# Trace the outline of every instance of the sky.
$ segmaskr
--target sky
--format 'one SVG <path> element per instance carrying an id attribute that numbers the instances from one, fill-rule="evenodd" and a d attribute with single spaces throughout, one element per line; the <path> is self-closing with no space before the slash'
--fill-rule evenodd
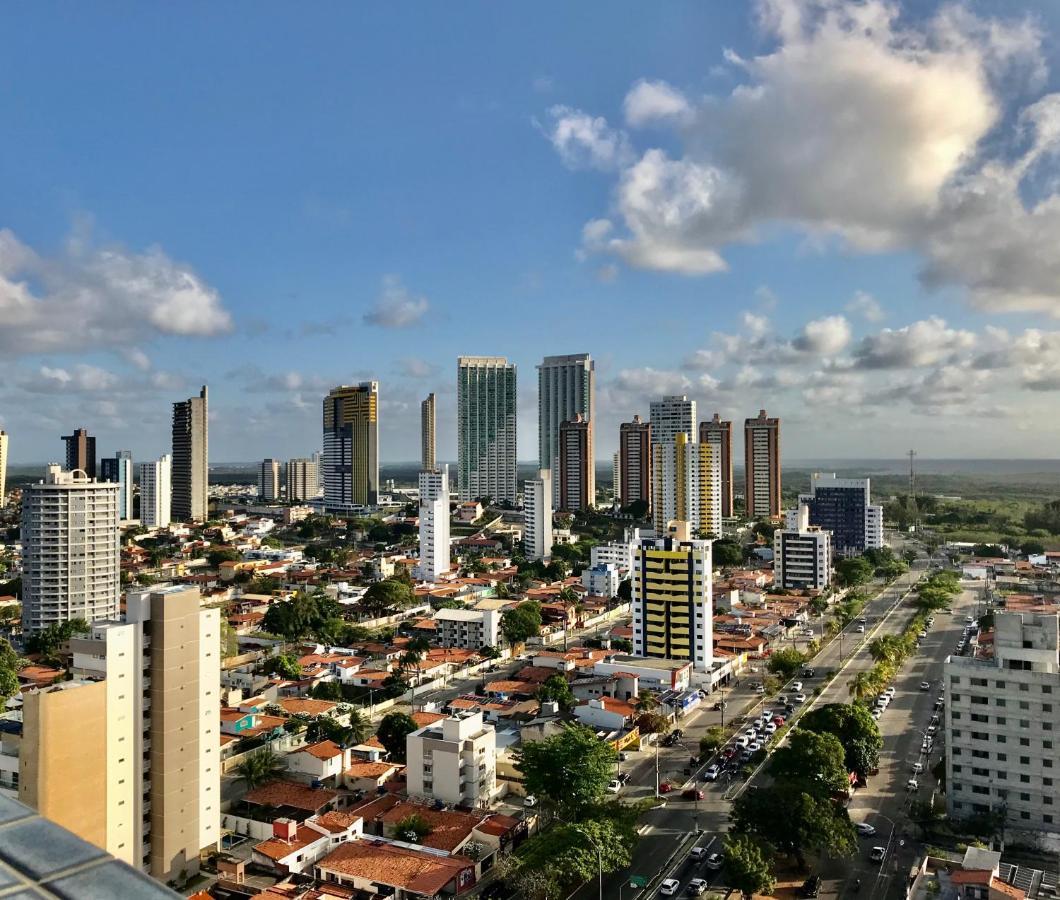
<path id="1" fill-rule="evenodd" d="M 417 458 L 420 399 L 437 392 L 439 457 L 454 459 L 456 356 L 504 355 L 519 365 L 519 458 L 533 459 L 536 449 L 536 365 L 544 355 L 589 352 L 597 360 L 597 455 L 615 450 L 619 425 L 664 393 L 692 395 L 703 419 L 716 412 L 739 421 L 763 408 L 783 419 L 783 455 L 795 458 L 896 457 L 912 446 L 924 457 L 1053 457 L 1060 433 L 1060 7 L 1047 1 L 950 4 L 765 0 L 755 3 L 316 4 L 21 4 L 1 10 L 0 111 L 0 426 L 8 432 L 13 464 L 60 458 L 60 436 L 81 425 L 97 436 L 100 455 L 127 447 L 141 460 L 168 451 L 171 404 L 210 384 L 212 461 L 304 456 L 321 447 L 321 399 L 334 384 L 379 380 L 383 462 Z"/>

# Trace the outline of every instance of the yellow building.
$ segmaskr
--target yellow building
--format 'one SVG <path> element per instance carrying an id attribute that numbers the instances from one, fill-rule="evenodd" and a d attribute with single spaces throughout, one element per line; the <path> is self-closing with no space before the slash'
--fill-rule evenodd
<path id="1" fill-rule="evenodd" d="M 693 442 L 683 433 L 677 433 L 672 442 L 653 444 L 653 474 L 652 508 L 656 532 L 662 534 L 668 522 L 675 521 L 688 522 L 692 535 L 719 537 L 722 533 L 722 517 L 721 462 L 720 451 L 714 444 Z"/>
<path id="2" fill-rule="evenodd" d="M 323 474 L 325 507 L 340 510 L 350 507 L 375 505 L 378 501 L 379 483 L 378 454 L 378 419 L 379 383 L 373 381 L 351 386 L 340 386 L 333 389 L 323 401 L 323 431 L 324 453 Z"/>

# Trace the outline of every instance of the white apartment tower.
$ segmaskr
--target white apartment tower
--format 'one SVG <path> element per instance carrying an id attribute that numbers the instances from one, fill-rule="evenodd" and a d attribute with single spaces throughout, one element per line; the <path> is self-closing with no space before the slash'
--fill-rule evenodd
<path id="1" fill-rule="evenodd" d="M 280 499 L 281 491 L 281 462 L 276 459 L 269 458 L 263 460 L 259 467 L 258 480 L 258 486 L 259 498 L 266 501 L 275 501 Z"/>
<path id="2" fill-rule="evenodd" d="M 536 479 L 528 479 L 524 484 L 523 504 L 524 508 L 524 552 L 528 560 L 550 559 L 552 549 L 552 479 L 550 470 L 541 469 Z"/>
<path id="3" fill-rule="evenodd" d="M 466 803 L 476 807 L 487 806 L 496 788 L 496 735 L 493 725 L 484 724 L 481 712 L 458 714 L 434 723 L 409 734 L 406 739 L 407 789 L 409 796 L 455 804 Z"/>
<path id="4" fill-rule="evenodd" d="M 172 475 L 172 459 L 167 453 L 155 461 L 139 464 L 140 498 L 140 522 L 145 528 L 164 528 L 170 525 L 172 517 L 171 503 L 172 491 L 171 481 Z"/>
<path id="5" fill-rule="evenodd" d="M 695 400 L 691 400 L 685 395 L 665 396 L 662 400 L 650 402 L 650 432 L 652 444 L 668 444 L 673 442 L 678 434 L 684 434 L 690 442 L 695 439 L 696 433 L 697 409 Z"/>
<path id="6" fill-rule="evenodd" d="M 579 415 L 593 428 L 595 411 L 595 365 L 589 353 L 546 356 L 538 367 L 539 397 L 539 468 L 546 468 L 555 473 L 560 472 L 560 433 L 563 423 L 573 420 Z M 593 504 L 595 493 L 595 472 L 592 466 L 589 473 L 589 505 Z M 553 506 L 559 506 L 560 480 L 556 477 L 553 481 Z"/>
<path id="7" fill-rule="evenodd" d="M 464 356 L 458 358 L 457 424 L 459 496 L 464 502 L 484 497 L 515 503 L 517 499 L 516 455 L 517 421 L 517 367 L 502 357 L 478 357 Z"/>
<path id="8" fill-rule="evenodd" d="M 450 571 L 450 500 L 448 480 L 448 465 L 440 471 L 421 471 L 418 478 L 419 492 L 419 558 L 418 577 L 425 581 L 434 582 L 444 573 Z"/>
<path id="9" fill-rule="evenodd" d="M 120 595 L 120 563 L 117 484 L 96 481 L 79 472 L 66 472 L 57 464 L 48 465 L 45 479 L 24 488 L 21 525 L 23 548 L 23 628 L 33 633 L 53 624 L 79 618 L 90 622 L 118 617 Z"/>
<path id="10" fill-rule="evenodd" d="M 832 562 L 832 533 L 809 523 L 809 509 L 804 505 L 800 505 L 785 527 L 774 531 L 774 568 L 775 584 L 786 589 L 825 589 L 830 581 Z"/>
<path id="11" fill-rule="evenodd" d="M 316 459 L 297 458 L 288 460 L 286 466 L 286 495 L 289 502 L 307 501 L 316 498 L 320 492 L 319 481 L 319 466 Z"/>
<path id="12" fill-rule="evenodd" d="M 670 443 L 652 445 L 653 460 L 652 465 L 653 488 L 651 505 L 657 534 L 664 533 L 668 521 L 688 522 L 692 533 L 720 537 L 723 530 L 720 450 L 712 443 L 692 443 L 683 432 L 678 432 Z"/>
<path id="13" fill-rule="evenodd" d="M 132 452 L 127 450 L 118 450 L 113 458 L 104 458 L 100 460 L 100 467 L 101 481 L 110 481 L 119 484 L 119 520 L 124 521 L 133 519 L 133 501 L 134 485 Z"/>
<path id="14" fill-rule="evenodd" d="M 4 507 L 6 500 L 6 479 L 8 452 L 8 434 L 4 431 L 0 429 L 0 508 Z"/>

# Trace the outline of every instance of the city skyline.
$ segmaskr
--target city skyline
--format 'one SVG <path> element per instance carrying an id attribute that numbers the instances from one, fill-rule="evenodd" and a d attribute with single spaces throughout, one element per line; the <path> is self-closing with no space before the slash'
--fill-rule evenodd
<path id="1" fill-rule="evenodd" d="M 0 424 L 11 436 L 11 464 L 54 460 L 54 438 L 82 421 L 106 447 L 153 459 L 165 451 L 166 404 L 207 382 L 214 386 L 213 459 L 305 456 L 301 440 L 323 394 L 333 385 L 377 379 L 381 385 L 381 458 L 416 460 L 421 399 L 437 392 L 438 457 L 456 459 L 453 358 L 461 354 L 505 356 L 528 373 L 547 355 L 589 351 L 597 364 L 596 450 L 604 460 L 617 448 L 618 428 L 657 396 L 686 393 L 705 411 L 736 422 L 763 405 L 785 420 L 786 453 L 818 456 L 821 428 L 828 429 L 828 456 L 899 455 L 915 431 L 920 452 L 935 456 L 1043 457 L 1060 437 L 1060 424 L 1036 414 L 1060 387 L 1057 279 L 1047 251 L 1060 228 L 1050 205 L 1054 160 L 1046 120 L 1055 96 L 1060 9 L 1043 3 L 981 3 L 961 17 L 869 2 L 876 29 L 834 5 L 765 0 L 753 7 L 679 4 L 665 10 L 627 8 L 618 51 L 588 63 L 581 50 L 597 18 L 512 10 L 500 21 L 484 6 L 460 16 L 470 41 L 490 35 L 487 58 L 455 51 L 452 36 L 432 42 L 429 56 L 395 72 L 387 65 L 411 38 L 450 32 L 446 12 L 279 11 L 250 25 L 230 10 L 200 10 L 195 20 L 159 30 L 156 10 L 116 19 L 81 9 L 56 20 L 38 7 L 8 11 L 10 27 L 30 37 L 5 58 L 0 75 L 19 87 L 7 124 L 23 139 L 0 152 L 7 201 L 0 225 L 0 309 L 16 311 L 0 327 L 0 349 L 11 362 L 0 391 Z M 518 458 L 535 458 L 536 389 L 524 378 Z M 280 70 L 241 50 L 281 39 L 295 45 Z M 776 157 L 777 148 L 811 143 L 826 134 L 828 153 Z M 202 64 L 193 72 L 167 62 L 193 44 Z M 858 113 L 849 131 L 826 113 L 837 102 Z M 535 324 L 566 319 L 583 337 L 560 336 Z M 818 83 L 798 63 L 810 57 L 830 60 Z M 769 103 L 781 94 L 799 98 L 800 117 Z M 989 210 L 962 201 L 974 190 L 991 190 Z M 88 47 L 115 59 L 112 68 L 87 65 Z M 172 143 L 173 123 L 208 140 Z M 129 122 L 124 141 L 114 143 L 108 121 Z M 369 91 L 364 71 L 389 71 Z M 70 69 L 78 72 L 78 96 L 68 95 Z M 32 110 L 56 109 L 46 126 Z M 291 118 L 277 136 L 276 110 Z M 299 60 L 328 60 L 323 73 Z M 1004 423 L 984 431 L 980 416 Z"/>

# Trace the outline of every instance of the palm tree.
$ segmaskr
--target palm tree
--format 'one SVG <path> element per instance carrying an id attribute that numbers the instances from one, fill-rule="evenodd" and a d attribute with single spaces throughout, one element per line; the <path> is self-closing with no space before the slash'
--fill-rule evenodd
<path id="1" fill-rule="evenodd" d="M 237 777 L 245 783 L 248 792 L 261 785 L 278 779 L 286 769 L 286 765 L 283 761 L 269 746 L 247 756 L 236 768 Z"/>
<path id="2" fill-rule="evenodd" d="M 871 642 L 868 649 L 873 660 L 878 663 L 885 661 L 893 661 L 896 654 L 896 650 L 891 636 L 884 636 L 875 639 Z"/>
<path id="3" fill-rule="evenodd" d="M 579 598 L 578 593 L 569 585 L 562 588 L 557 595 L 557 599 L 566 603 L 576 602 Z"/>
<path id="4" fill-rule="evenodd" d="M 849 688 L 850 695 L 857 701 L 862 701 L 873 694 L 875 690 L 875 680 L 871 672 L 863 671 L 857 674 L 851 682 Z"/>
<path id="5" fill-rule="evenodd" d="M 638 694 L 634 705 L 638 713 L 647 713 L 651 712 L 658 706 L 659 702 L 655 694 L 648 692 L 643 692 Z"/>

